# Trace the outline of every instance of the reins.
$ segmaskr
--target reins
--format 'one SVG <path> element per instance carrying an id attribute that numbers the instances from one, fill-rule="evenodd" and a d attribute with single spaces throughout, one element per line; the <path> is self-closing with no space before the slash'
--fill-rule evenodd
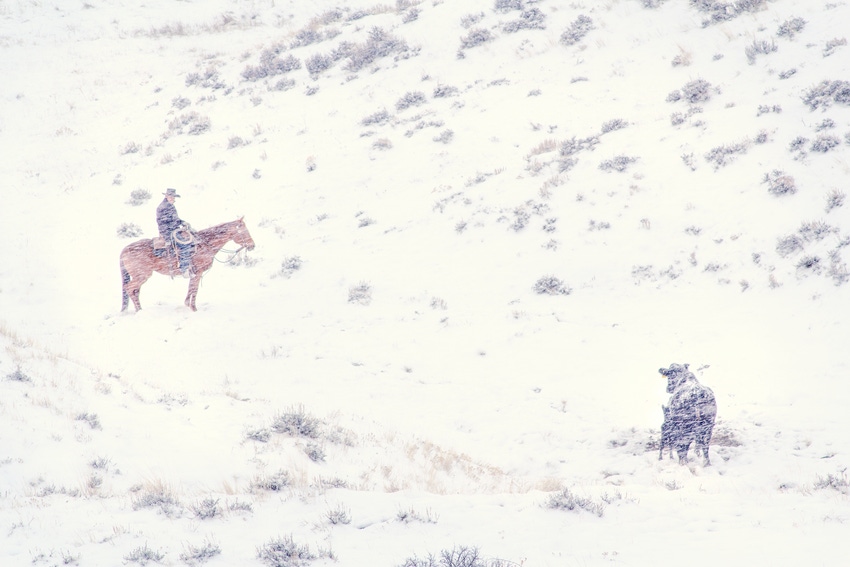
<path id="1" fill-rule="evenodd" d="M 227 260 L 219 260 L 215 255 L 213 259 L 221 263 L 231 263 L 242 250 L 246 248 L 244 245 L 238 249 L 234 251 L 222 249 L 219 250 L 219 252 L 223 252 L 231 255 Z"/>

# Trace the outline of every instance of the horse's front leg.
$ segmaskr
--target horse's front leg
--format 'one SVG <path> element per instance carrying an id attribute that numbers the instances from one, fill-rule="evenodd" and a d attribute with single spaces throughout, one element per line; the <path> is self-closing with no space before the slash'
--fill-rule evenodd
<path id="1" fill-rule="evenodd" d="M 184 304 L 193 310 L 191 311 L 197 311 L 196 306 L 196 298 L 201 278 L 200 275 L 193 275 L 190 280 L 189 285 L 188 292 Z"/>

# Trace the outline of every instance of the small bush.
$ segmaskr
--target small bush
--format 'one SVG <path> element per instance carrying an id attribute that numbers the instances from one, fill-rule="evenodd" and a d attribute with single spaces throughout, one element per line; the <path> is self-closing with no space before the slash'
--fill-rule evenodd
<path id="1" fill-rule="evenodd" d="M 321 421 L 305 412 L 304 407 L 297 407 L 276 415 L 271 426 L 275 432 L 285 434 L 296 437 L 304 437 L 315 439 L 320 437 Z"/>
<path id="2" fill-rule="evenodd" d="M 522 30 L 538 29 L 542 30 L 546 28 L 545 23 L 546 16 L 542 11 L 537 8 L 532 8 L 522 12 L 519 19 L 504 24 L 502 28 L 506 33 L 515 33 Z"/>
<path id="3" fill-rule="evenodd" d="M 323 33 L 312 28 L 305 28 L 296 32 L 294 41 L 290 44 L 290 48 L 294 49 L 306 46 L 323 41 L 324 37 Z"/>
<path id="4" fill-rule="evenodd" d="M 278 46 L 265 50 L 261 53 L 259 66 L 248 66 L 243 70 L 241 75 L 245 80 L 254 81 L 277 75 L 285 74 L 301 68 L 302 64 L 300 60 L 291 54 L 283 58 L 279 57 L 282 47 Z"/>
<path id="5" fill-rule="evenodd" d="M 438 556 L 430 554 L 425 558 L 419 558 L 415 556 L 407 558 L 399 567 L 500 567 L 508 565 L 497 559 L 489 560 L 481 557 L 478 548 L 470 548 L 461 546 L 448 550 L 442 550 Z"/>
<path id="6" fill-rule="evenodd" d="M 19 366 L 15 371 L 11 373 L 6 375 L 6 379 L 8 380 L 20 382 L 32 382 L 32 379 L 21 371 Z"/>
<path id="7" fill-rule="evenodd" d="M 828 107 L 834 102 L 844 104 L 850 104 L 850 82 L 839 80 L 833 81 L 825 80 L 815 86 L 810 88 L 802 97 L 803 102 L 809 106 L 811 110 Z"/>
<path id="8" fill-rule="evenodd" d="M 786 37 L 789 39 L 793 39 L 795 35 L 803 30 L 807 22 L 803 19 L 799 17 L 795 17 L 782 23 L 779 27 L 777 33 L 778 37 Z"/>
<path id="9" fill-rule="evenodd" d="M 207 519 L 216 517 L 221 515 L 221 510 L 218 504 L 219 500 L 207 498 L 192 506 L 191 509 L 197 518 L 202 519 Z"/>
<path id="10" fill-rule="evenodd" d="M 278 492 L 290 485 L 290 477 L 288 472 L 282 469 L 273 474 L 268 476 L 261 476 L 255 479 L 252 486 L 255 488 L 274 492 Z"/>
<path id="11" fill-rule="evenodd" d="M 237 500 L 229 503 L 227 507 L 229 511 L 236 512 L 253 512 L 253 505 L 249 502 L 241 502 Z"/>
<path id="12" fill-rule="evenodd" d="M 484 12 L 477 12 L 479 13 L 468 14 L 462 17 L 460 21 L 461 26 L 465 29 L 468 29 L 482 20 L 485 16 Z"/>
<path id="13" fill-rule="evenodd" d="M 789 143 L 789 151 L 793 152 L 796 151 L 802 151 L 809 140 L 806 137 L 798 136 Z"/>
<path id="14" fill-rule="evenodd" d="M 804 249 L 804 242 L 798 235 L 793 234 L 777 239 L 776 252 L 782 257 L 786 257 Z"/>
<path id="15" fill-rule="evenodd" d="M 712 85 L 707 81 L 703 79 L 696 79 L 683 86 L 681 90 L 682 97 L 689 103 L 693 104 L 710 101 L 712 95 Z"/>
<path id="16" fill-rule="evenodd" d="M 308 443 L 304 448 L 304 453 L 314 462 L 321 462 L 325 461 L 326 454 L 321 446 L 317 444 L 313 443 Z"/>
<path id="17" fill-rule="evenodd" d="M 827 42 L 823 51 L 823 56 L 828 57 L 832 55 L 839 47 L 847 45 L 847 38 L 840 38 L 842 39 L 835 38 Z"/>
<path id="18" fill-rule="evenodd" d="M 181 509 L 180 503 L 172 493 L 170 489 L 165 486 L 155 486 L 135 497 L 132 506 L 134 510 L 139 510 L 143 508 L 158 508 L 161 512 L 170 517 L 176 515 Z"/>
<path id="19" fill-rule="evenodd" d="M 825 134 L 821 134 L 813 141 L 810 147 L 811 151 L 822 153 L 828 152 L 842 143 L 839 138 L 833 135 Z"/>
<path id="20" fill-rule="evenodd" d="M 211 122 L 209 118 L 201 115 L 193 111 L 181 115 L 170 122 L 169 127 L 170 131 L 178 134 L 199 135 L 210 130 L 211 126 Z"/>
<path id="21" fill-rule="evenodd" d="M 258 559 L 270 567 L 300 567 L 318 558 L 310 551 L 309 547 L 295 543 L 291 536 L 274 538 L 256 550 Z"/>
<path id="22" fill-rule="evenodd" d="M 397 521 L 407 524 L 414 522 L 428 523 L 432 523 L 436 524 L 438 521 L 438 516 L 429 509 L 426 509 L 424 516 L 411 507 L 407 510 L 403 509 L 399 510 L 396 516 Z"/>
<path id="23" fill-rule="evenodd" d="M 475 28 L 470 30 L 468 34 L 460 38 L 461 44 L 461 49 L 469 49 L 481 45 L 494 39 L 492 34 L 489 30 L 482 28 Z"/>
<path id="24" fill-rule="evenodd" d="M 356 285 L 349 287 L 348 303 L 357 303 L 363 305 L 370 305 L 372 298 L 372 289 L 370 284 L 366 282 L 361 282 Z"/>
<path id="25" fill-rule="evenodd" d="M 602 133 L 608 133 L 617 130 L 626 128 L 628 126 L 628 122 L 624 120 L 618 118 L 612 120 L 606 121 L 602 126 Z"/>
<path id="26" fill-rule="evenodd" d="M 459 92 L 459 89 L 457 87 L 446 85 L 438 85 L 434 90 L 432 94 L 433 98 L 444 98 L 456 96 Z"/>
<path id="27" fill-rule="evenodd" d="M 294 79 L 282 78 L 273 85 L 272 90 L 279 92 L 287 91 L 294 87 L 296 83 Z"/>
<path id="28" fill-rule="evenodd" d="M 833 119 L 825 118 L 821 123 L 816 126 L 816 130 L 819 131 L 835 128 L 836 125 Z"/>
<path id="29" fill-rule="evenodd" d="M 549 275 L 542 277 L 536 281 L 532 288 L 535 293 L 549 295 L 569 295 L 572 291 L 570 287 L 557 277 Z"/>
<path id="30" fill-rule="evenodd" d="M 784 80 L 789 78 L 793 76 L 797 73 L 797 69 L 795 68 L 791 68 L 780 72 L 778 76 L 779 76 L 780 80 Z"/>
<path id="31" fill-rule="evenodd" d="M 199 86 L 203 88 L 209 88 L 215 90 L 227 87 L 224 83 L 220 81 L 220 76 L 218 71 L 213 67 L 209 67 L 202 73 L 192 72 L 187 75 L 185 79 L 185 84 L 187 87 L 192 86 Z"/>
<path id="32" fill-rule="evenodd" d="M 139 188 L 134 190 L 130 193 L 130 197 L 127 203 L 133 206 L 139 206 L 143 204 L 151 198 L 151 193 L 144 189 Z"/>
<path id="33" fill-rule="evenodd" d="M 820 258 L 816 256 L 806 256 L 797 261 L 796 267 L 798 271 L 804 270 L 808 270 L 813 271 L 816 273 L 820 273 Z"/>
<path id="34" fill-rule="evenodd" d="M 754 40 L 753 43 L 745 48 L 745 53 L 750 65 L 754 64 L 758 55 L 774 53 L 778 50 L 776 43 L 772 40 L 768 42 L 767 40 Z"/>
<path id="35" fill-rule="evenodd" d="M 682 99 L 682 95 L 680 90 L 675 90 L 668 93 L 668 94 L 665 100 L 667 102 L 677 102 L 681 100 Z"/>
<path id="36" fill-rule="evenodd" d="M 350 511 L 339 504 L 336 508 L 328 510 L 325 515 L 328 521 L 333 525 L 346 525 L 351 523 Z"/>
<path id="37" fill-rule="evenodd" d="M 604 514 L 604 504 L 593 502 L 590 498 L 578 496 L 569 490 L 569 488 L 565 488 L 556 493 L 550 495 L 546 503 L 546 507 L 551 509 L 572 511 L 583 510 L 590 512 L 600 517 Z"/>
<path id="38" fill-rule="evenodd" d="M 298 256 L 291 256 L 293 257 L 288 257 L 283 260 L 281 266 L 280 275 L 287 278 L 291 277 L 296 271 L 300 270 L 302 265 L 302 259 Z"/>
<path id="39" fill-rule="evenodd" d="M 125 155 L 130 154 L 137 153 L 141 150 L 141 146 L 140 146 L 134 142 L 128 142 L 120 151 L 121 155 Z"/>
<path id="40" fill-rule="evenodd" d="M 187 98 L 183 97 L 177 97 L 172 100 L 172 107 L 177 108 L 179 111 L 191 105 L 191 101 Z"/>
<path id="41" fill-rule="evenodd" d="M 201 546 L 195 547 L 197 546 L 188 545 L 185 552 L 181 553 L 179 557 L 181 561 L 188 565 L 193 566 L 199 565 L 221 553 L 221 549 L 217 544 L 207 541 Z"/>
<path id="42" fill-rule="evenodd" d="M 818 477 L 818 479 L 813 486 L 818 490 L 831 489 L 846 495 L 850 494 L 850 481 L 847 474 L 846 469 L 843 469 L 838 475 L 829 474 L 825 477 Z"/>
<path id="43" fill-rule="evenodd" d="M 516 10 L 521 10 L 524 8 L 524 4 L 523 0 L 495 0 L 494 5 L 494 10 L 498 12 L 504 13 Z"/>
<path id="44" fill-rule="evenodd" d="M 804 222 L 798 230 L 798 234 L 807 242 L 819 241 L 833 234 L 838 232 L 838 229 L 830 225 L 823 221 Z"/>
<path id="45" fill-rule="evenodd" d="M 845 194 L 839 190 L 834 189 L 828 193 L 826 198 L 827 202 L 826 208 L 826 212 L 830 212 L 832 209 L 843 206 L 845 199 Z"/>
<path id="46" fill-rule="evenodd" d="M 589 32 L 595 28 L 594 24 L 592 19 L 584 15 L 580 15 L 576 20 L 571 23 L 570 27 L 561 34 L 560 39 L 560 43 L 567 46 L 571 46 L 582 40 Z"/>
<path id="47" fill-rule="evenodd" d="M 723 167 L 728 164 L 734 156 L 746 153 L 749 145 L 746 141 L 735 143 L 716 147 L 711 150 L 704 156 L 707 162 L 715 164 L 715 168 Z"/>
<path id="48" fill-rule="evenodd" d="M 412 91 L 407 93 L 396 102 L 396 108 L 399 112 L 413 106 L 418 106 L 424 104 L 427 100 L 425 94 L 420 91 Z"/>
<path id="49" fill-rule="evenodd" d="M 578 139 L 575 137 L 563 141 L 559 147 L 559 156 L 566 157 L 572 156 L 582 151 L 589 150 L 593 150 L 595 146 L 599 143 L 599 137 L 594 136 L 582 139 Z"/>
<path id="50" fill-rule="evenodd" d="M 392 149 L 393 145 L 390 139 L 386 138 L 379 138 L 372 143 L 372 148 L 377 150 L 384 151 Z"/>
<path id="51" fill-rule="evenodd" d="M 768 183 L 768 191 L 773 195 L 778 196 L 796 193 L 797 190 L 795 182 L 793 177 L 780 170 L 775 170 L 765 175 L 762 183 Z"/>
<path id="52" fill-rule="evenodd" d="M 334 62 L 334 61 L 330 56 L 322 54 L 316 54 L 306 59 L 305 64 L 306 68 L 312 77 L 316 77 L 323 72 L 331 68 Z"/>
<path id="53" fill-rule="evenodd" d="M 271 436 L 271 431 L 267 428 L 258 428 L 256 429 L 252 429 L 247 431 L 245 435 L 246 439 L 260 442 L 265 443 L 269 441 Z"/>
<path id="54" fill-rule="evenodd" d="M 409 23 L 417 20 L 420 14 L 420 9 L 413 7 L 404 12 L 402 15 L 402 23 Z"/>
<path id="55" fill-rule="evenodd" d="M 624 155 L 614 157 L 610 160 L 606 160 L 600 163 L 599 168 L 600 170 L 610 172 L 610 171 L 625 172 L 629 165 L 636 162 L 638 158 Z"/>
<path id="56" fill-rule="evenodd" d="M 82 412 L 75 417 L 75 420 L 79 421 L 83 421 L 87 423 L 91 429 L 100 430 L 102 429 L 99 419 L 97 414 L 91 414 L 86 412 Z"/>
<path id="57" fill-rule="evenodd" d="M 164 559 L 165 555 L 160 552 L 150 549 L 146 544 L 143 546 L 135 549 L 128 554 L 124 556 L 125 561 L 130 562 L 138 563 L 141 565 L 145 565 L 149 562 L 159 563 Z"/>
<path id="58" fill-rule="evenodd" d="M 439 135 L 432 138 L 434 142 L 437 142 L 445 144 L 449 144 L 453 140 L 454 136 L 454 132 L 450 129 L 445 129 L 447 130 L 442 131 Z"/>
<path id="59" fill-rule="evenodd" d="M 709 18 L 703 22 L 703 27 L 713 24 L 731 20 L 739 16 L 745 12 L 753 12 L 760 9 L 765 5 L 766 0 L 736 0 L 733 2 L 728 2 L 720 0 L 689 0 L 691 5 L 700 11 L 709 14 Z"/>
<path id="60" fill-rule="evenodd" d="M 363 44 L 351 46 L 346 55 L 348 62 L 345 66 L 346 70 L 356 72 L 368 66 L 378 59 L 392 55 L 400 55 L 410 50 L 405 41 L 388 33 L 380 27 L 374 27 L 370 30 L 368 40 Z"/>
<path id="61" fill-rule="evenodd" d="M 386 123 L 390 120 L 391 116 L 386 109 L 377 112 L 362 119 L 360 124 L 364 126 L 377 125 L 381 125 Z"/>

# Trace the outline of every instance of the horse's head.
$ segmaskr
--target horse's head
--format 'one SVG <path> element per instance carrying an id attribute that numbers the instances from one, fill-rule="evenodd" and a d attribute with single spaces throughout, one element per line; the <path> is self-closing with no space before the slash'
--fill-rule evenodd
<path id="1" fill-rule="evenodd" d="M 232 238 L 234 242 L 250 251 L 254 249 L 255 245 L 254 241 L 249 232 L 244 222 L 244 217 L 240 217 L 236 223 L 236 229 Z"/>

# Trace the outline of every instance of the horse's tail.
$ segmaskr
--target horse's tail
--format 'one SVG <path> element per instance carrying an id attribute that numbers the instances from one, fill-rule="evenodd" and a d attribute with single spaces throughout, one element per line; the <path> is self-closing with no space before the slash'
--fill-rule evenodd
<path id="1" fill-rule="evenodd" d="M 123 258 L 120 261 L 120 268 L 122 280 L 122 311 L 125 311 L 127 309 L 129 301 L 129 296 L 127 290 L 127 285 L 130 281 L 130 275 L 124 265 Z"/>

